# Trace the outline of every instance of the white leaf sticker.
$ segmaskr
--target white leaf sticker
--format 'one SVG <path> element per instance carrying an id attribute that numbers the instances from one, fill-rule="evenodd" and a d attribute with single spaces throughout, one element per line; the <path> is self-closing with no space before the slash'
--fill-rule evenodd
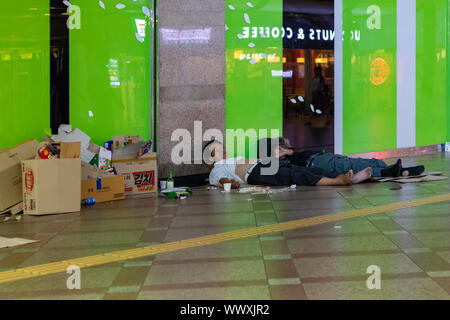
<path id="1" fill-rule="evenodd" d="M 235 10 L 234 6 L 232 5 L 230 5 L 228 6 L 230 10 Z"/>
<path id="2" fill-rule="evenodd" d="M 150 18 L 151 16 L 150 10 L 146 7 L 144 5 L 142 8 L 143 13 L 148 17 Z"/>
<path id="3" fill-rule="evenodd" d="M 137 40 L 142 43 L 143 41 L 144 43 L 144 39 L 138 34 L 140 33 L 135 33 Z"/>
<path id="4" fill-rule="evenodd" d="M 100 7 L 104 9 L 105 11 L 105 6 L 103 2 L 101 1 L 103 0 L 99 0 L 99 3 Z"/>
<path id="5" fill-rule="evenodd" d="M 247 13 L 244 13 L 244 19 L 247 24 L 251 24 L 250 18 L 249 17 Z"/>
<path id="6" fill-rule="evenodd" d="M 116 8 L 120 10 L 126 7 L 127 6 L 121 3 L 120 3 L 116 5 Z"/>
<path id="7" fill-rule="evenodd" d="M 254 6 L 252 3 L 248 2 L 247 1 L 247 6 L 253 8 Z"/>
<path id="8" fill-rule="evenodd" d="M 252 58 L 249 62 L 251 63 L 249 64 L 254 64 L 258 62 L 253 59 Z"/>
<path id="9" fill-rule="evenodd" d="M 300 102 L 304 102 L 304 98 L 302 96 L 298 96 L 298 98 Z"/>
<path id="10" fill-rule="evenodd" d="M 243 37 L 243 35 L 239 34 L 236 36 L 240 39 L 244 38 Z"/>
<path id="11" fill-rule="evenodd" d="M 317 109 L 316 112 L 318 114 L 322 114 L 322 111 L 319 109 Z"/>
<path id="12" fill-rule="evenodd" d="M 295 104 L 298 102 L 296 100 L 292 98 L 293 99 L 290 99 L 291 102 Z"/>
<path id="13" fill-rule="evenodd" d="M 71 6 L 71 3 L 69 1 L 65 0 L 63 2 L 63 4 L 69 7 Z"/>
<path id="14" fill-rule="evenodd" d="M 225 30 L 227 31 L 228 30 L 228 26 L 226 24 L 225 26 Z"/>
<path id="15" fill-rule="evenodd" d="M 310 107 L 313 113 L 314 111 L 315 113 L 315 109 L 313 105 L 311 104 L 310 103 Z"/>
<path id="16" fill-rule="evenodd" d="M 251 42 L 252 43 L 250 43 L 247 45 L 251 48 L 255 47 L 255 44 Z"/>

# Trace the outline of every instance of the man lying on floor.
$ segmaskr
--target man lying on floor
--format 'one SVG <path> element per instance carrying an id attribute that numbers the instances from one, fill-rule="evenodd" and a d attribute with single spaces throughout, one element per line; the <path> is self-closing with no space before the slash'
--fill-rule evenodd
<path id="1" fill-rule="evenodd" d="M 384 161 L 376 159 L 372 159 L 352 158 L 332 153 L 308 151 L 298 152 L 294 152 L 289 143 L 289 140 L 285 138 L 279 138 L 278 145 L 278 151 L 275 151 L 281 162 L 285 161 L 293 165 L 311 168 L 319 168 L 326 171 L 335 172 L 339 174 L 345 173 L 351 170 L 356 174 L 361 171 L 371 167 L 373 177 L 389 177 L 414 176 L 422 174 L 425 169 L 422 165 L 404 168 L 403 169 L 401 159 L 398 159 L 394 165 L 389 166 Z M 272 150 L 271 145 L 272 139 L 263 139 L 258 143 L 268 143 L 267 150 Z"/>
<path id="2" fill-rule="evenodd" d="M 226 183 L 231 183 L 231 189 L 238 189 L 241 184 L 247 183 L 251 185 L 278 186 L 302 185 L 311 186 L 343 186 L 361 182 L 369 178 L 371 173 L 370 169 L 360 171 L 358 174 L 353 174 L 353 170 L 343 173 L 328 172 L 319 168 L 313 168 L 301 167 L 284 162 L 280 162 L 279 167 L 276 173 L 271 175 L 262 174 L 262 169 L 270 167 L 270 163 L 264 164 L 256 159 L 234 158 L 228 158 L 225 148 L 220 142 L 212 141 L 204 145 L 203 154 L 210 155 L 210 161 L 214 163 L 208 179 L 211 185 L 222 186 Z"/>

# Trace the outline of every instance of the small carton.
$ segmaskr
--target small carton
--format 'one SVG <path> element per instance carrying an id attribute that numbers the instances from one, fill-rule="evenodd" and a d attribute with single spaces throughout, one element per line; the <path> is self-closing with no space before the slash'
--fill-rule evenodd
<path id="1" fill-rule="evenodd" d="M 124 192 L 125 188 L 124 181 L 124 176 L 119 176 L 113 175 L 108 177 L 93 179 L 83 180 L 81 188 L 81 199 L 95 198 L 97 203 L 110 201 L 117 200 L 123 200 L 125 197 Z"/>
<path id="2" fill-rule="evenodd" d="M 36 159 L 32 160 L 22 161 L 23 198 L 24 204 L 24 214 L 35 215 L 40 215 L 61 213 L 76 212 L 80 211 L 81 203 L 81 159 L 66 159 L 46 160 Z"/>
<path id="3" fill-rule="evenodd" d="M 113 165 L 118 175 L 124 176 L 125 182 L 125 194 L 128 195 L 140 194 L 157 192 L 158 173 L 157 172 L 157 153 L 150 152 L 138 159 L 136 159 L 136 153 L 127 156 L 125 155 L 118 156 L 113 154 Z"/>
<path id="4" fill-rule="evenodd" d="M 39 146 L 39 142 L 35 140 L 29 140 L 11 148 L 0 151 L 0 211 L 3 211 L 11 207 L 16 205 L 22 201 L 22 184 L 21 161 L 26 160 L 33 159 L 36 155 L 37 150 Z"/>
<path id="5" fill-rule="evenodd" d="M 120 149 L 129 144 L 135 144 L 139 142 L 140 142 L 140 135 L 129 135 L 127 136 L 113 136 L 112 151 Z"/>

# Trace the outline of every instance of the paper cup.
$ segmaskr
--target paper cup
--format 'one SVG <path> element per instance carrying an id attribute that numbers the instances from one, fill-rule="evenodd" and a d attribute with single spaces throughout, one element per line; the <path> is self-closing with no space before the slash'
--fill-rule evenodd
<path id="1" fill-rule="evenodd" d="M 160 186 L 162 190 L 166 189 L 167 187 L 167 181 L 163 180 L 165 181 L 160 181 Z"/>
<path id="2" fill-rule="evenodd" d="M 224 190 L 225 192 L 229 192 L 231 189 L 231 183 L 226 183 L 222 186 L 224 186 Z"/>

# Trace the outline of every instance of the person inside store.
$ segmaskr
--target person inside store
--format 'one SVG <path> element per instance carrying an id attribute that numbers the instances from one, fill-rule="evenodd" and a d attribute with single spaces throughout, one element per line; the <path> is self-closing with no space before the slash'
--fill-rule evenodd
<path id="1" fill-rule="evenodd" d="M 315 151 L 309 150 L 301 152 L 294 152 L 294 149 L 287 138 L 278 138 L 278 148 L 271 147 L 273 139 L 262 139 L 258 142 L 260 147 L 262 143 L 267 143 L 269 152 L 268 153 L 274 152 L 281 161 L 287 164 L 309 168 L 317 168 L 339 174 L 345 173 L 351 170 L 356 174 L 371 167 L 373 177 L 401 177 L 421 175 L 426 168 L 422 165 L 411 167 L 403 167 L 401 159 L 398 159 L 394 165 L 389 165 L 382 160 L 376 159 L 351 158 L 346 156 L 332 153 Z"/>
<path id="2" fill-rule="evenodd" d="M 242 184 L 272 186 L 288 186 L 292 185 L 317 186 L 345 186 L 362 182 L 370 177 L 371 173 L 371 169 L 361 170 L 355 175 L 352 170 L 342 173 L 331 172 L 318 168 L 313 168 L 298 166 L 285 161 L 279 162 L 278 170 L 273 174 L 264 174 L 263 169 L 271 166 L 271 162 L 278 156 L 273 156 L 269 162 L 256 159 L 246 159 L 242 157 L 234 158 L 228 157 L 225 147 L 218 141 L 213 140 L 205 144 L 203 151 L 203 155 L 207 157 L 209 163 L 212 167 L 209 176 L 209 184 L 221 187 L 226 183 L 231 183 L 231 189 L 238 189 Z"/>

